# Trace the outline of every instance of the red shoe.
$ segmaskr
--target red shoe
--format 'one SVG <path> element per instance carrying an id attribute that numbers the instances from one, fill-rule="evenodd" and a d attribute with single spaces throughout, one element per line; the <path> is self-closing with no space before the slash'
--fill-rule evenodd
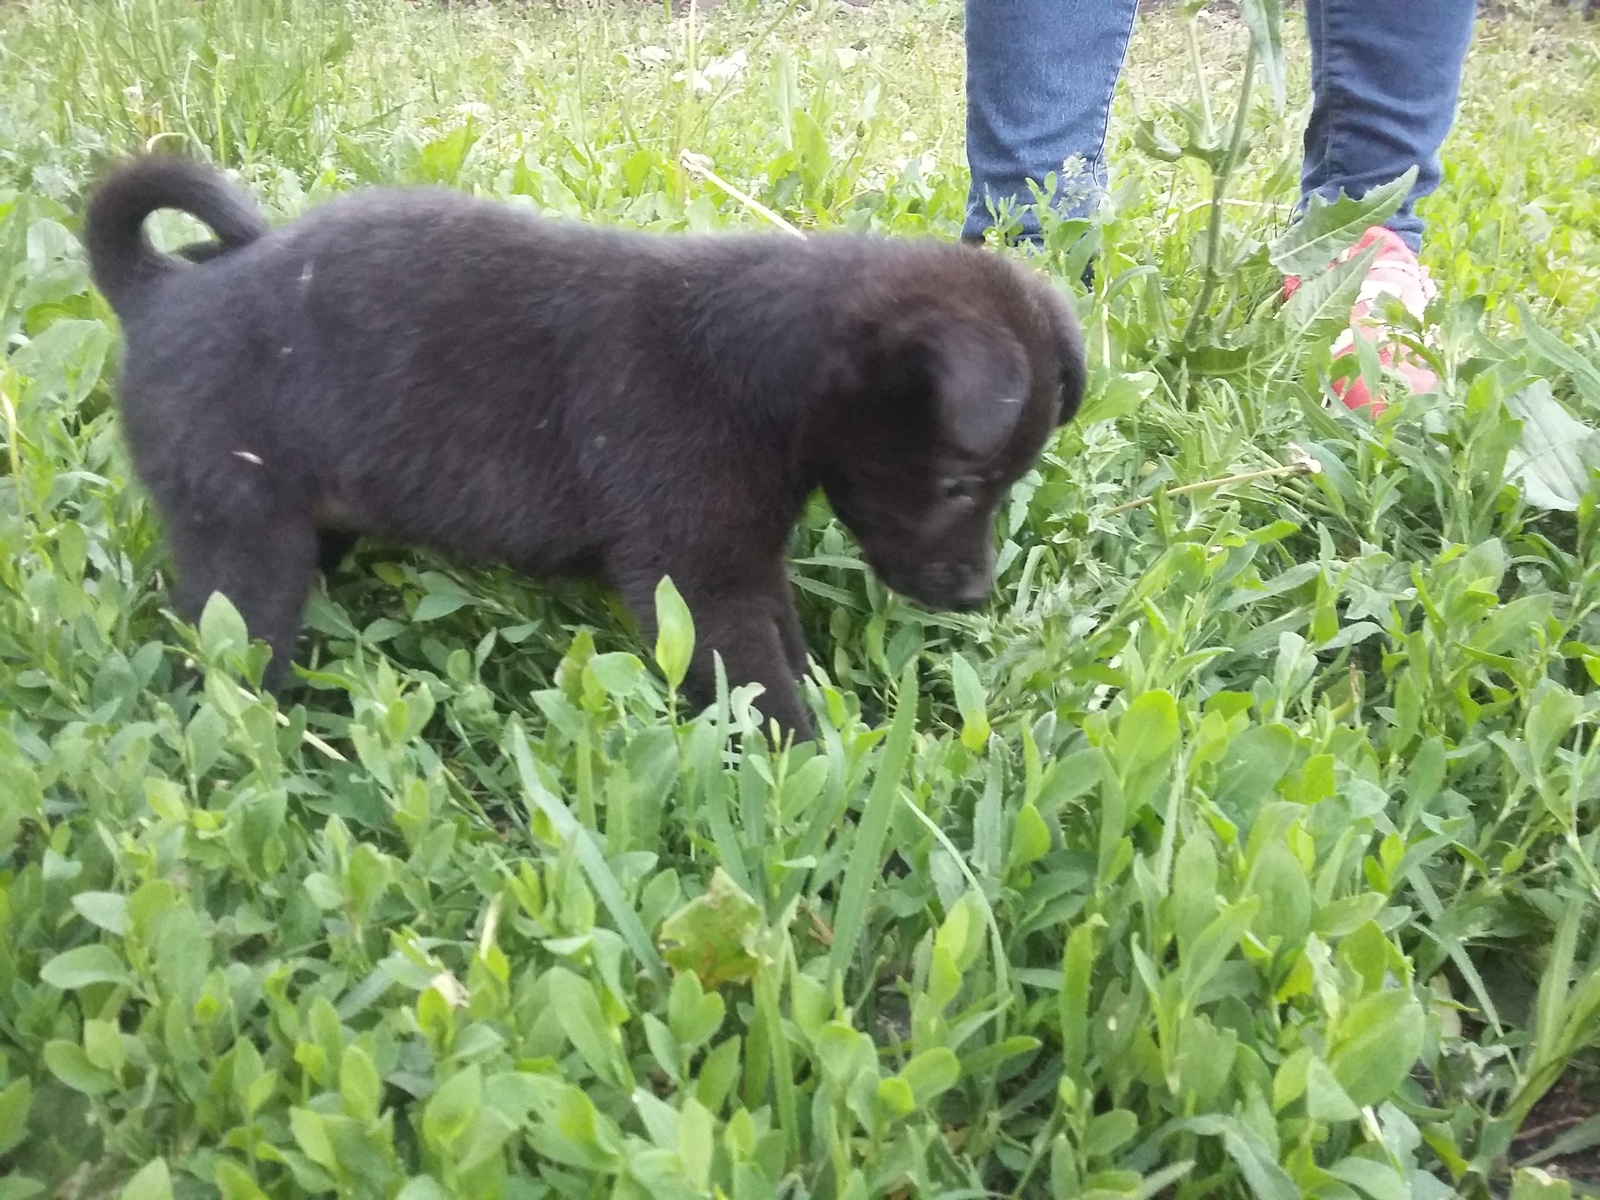
<path id="1" fill-rule="evenodd" d="M 1375 243 L 1383 244 L 1367 274 L 1351 312 L 1350 326 L 1333 344 L 1334 359 L 1355 353 L 1357 336 L 1376 346 L 1378 359 L 1387 371 L 1401 376 L 1411 394 L 1430 392 L 1439 384 L 1436 374 L 1392 336 L 1392 329 L 1384 319 L 1379 304 L 1379 296 L 1394 295 L 1420 322 L 1428 303 L 1438 291 L 1412 251 L 1398 235 L 1384 226 L 1370 227 L 1359 241 L 1335 260 L 1342 263 Z M 1372 396 L 1360 375 L 1350 375 L 1333 383 L 1334 393 L 1352 410 L 1366 409 L 1375 417 L 1388 406 L 1384 396 Z M 1302 281 L 1297 277 L 1285 277 L 1284 298 L 1291 297 Z"/>

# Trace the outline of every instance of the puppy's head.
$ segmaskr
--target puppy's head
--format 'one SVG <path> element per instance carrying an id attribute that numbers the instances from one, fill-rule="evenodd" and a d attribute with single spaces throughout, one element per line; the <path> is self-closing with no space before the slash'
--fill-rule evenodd
<path id="1" fill-rule="evenodd" d="M 993 586 L 995 516 L 1013 484 L 1031 468 L 1051 434 L 1074 415 L 1083 395 L 1085 368 L 1080 329 L 1066 298 L 1034 273 L 980 251 L 961 249 L 953 271 L 948 264 L 886 312 L 874 314 L 855 343 L 855 361 L 820 473 L 834 510 L 859 541 L 869 565 L 893 589 L 933 609 L 968 610 L 986 603 Z"/>

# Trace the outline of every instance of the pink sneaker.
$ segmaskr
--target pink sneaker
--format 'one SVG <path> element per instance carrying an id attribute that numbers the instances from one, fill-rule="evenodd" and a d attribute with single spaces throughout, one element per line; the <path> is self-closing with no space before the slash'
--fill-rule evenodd
<path id="1" fill-rule="evenodd" d="M 1383 244 L 1361 287 L 1356 304 L 1352 308 L 1350 326 L 1333 344 L 1333 358 L 1354 354 L 1356 336 L 1377 344 L 1377 356 L 1384 367 L 1402 377 L 1412 395 L 1428 392 L 1438 385 L 1437 375 L 1390 336 L 1379 305 L 1379 296 L 1391 295 L 1399 299 L 1406 310 L 1421 319 L 1428 303 L 1438 291 L 1412 251 L 1396 233 L 1381 225 L 1369 228 L 1355 245 L 1337 259 L 1342 263 L 1377 242 Z M 1366 409 L 1375 417 L 1388 405 L 1383 396 L 1371 397 L 1366 382 L 1358 375 L 1345 377 L 1333 384 L 1333 390 L 1351 410 Z M 1302 281 L 1297 277 L 1285 277 L 1284 298 L 1292 295 Z"/>

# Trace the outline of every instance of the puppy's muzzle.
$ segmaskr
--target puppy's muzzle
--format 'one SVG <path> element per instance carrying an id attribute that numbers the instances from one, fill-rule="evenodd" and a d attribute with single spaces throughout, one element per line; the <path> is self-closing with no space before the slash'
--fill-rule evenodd
<path id="1" fill-rule="evenodd" d="M 915 587 L 907 590 L 912 597 L 931 608 L 958 611 L 972 611 L 987 604 L 993 585 L 992 574 L 987 564 L 952 563 L 941 561 L 931 561 L 921 565 L 915 574 Z"/>

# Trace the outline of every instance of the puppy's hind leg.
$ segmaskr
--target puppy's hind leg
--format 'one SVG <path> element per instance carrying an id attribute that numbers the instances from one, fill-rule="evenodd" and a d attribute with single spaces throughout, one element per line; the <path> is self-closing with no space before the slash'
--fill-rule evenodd
<path id="1" fill-rule="evenodd" d="M 262 682 L 267 691 L 278 692 L 288 680 L 295 643 L 319 554 L 319 538 L 310 514 L 267 504 L 209 510 L 187 509 L 169 517 L 169 537 L 178 577 L 174 595 L 175 607 L 186 621 L 197 622 L 210 596 L 217 591 L 226 596 L 242 616 L 251 638 L 265 640 L 273 651 Z"/>

